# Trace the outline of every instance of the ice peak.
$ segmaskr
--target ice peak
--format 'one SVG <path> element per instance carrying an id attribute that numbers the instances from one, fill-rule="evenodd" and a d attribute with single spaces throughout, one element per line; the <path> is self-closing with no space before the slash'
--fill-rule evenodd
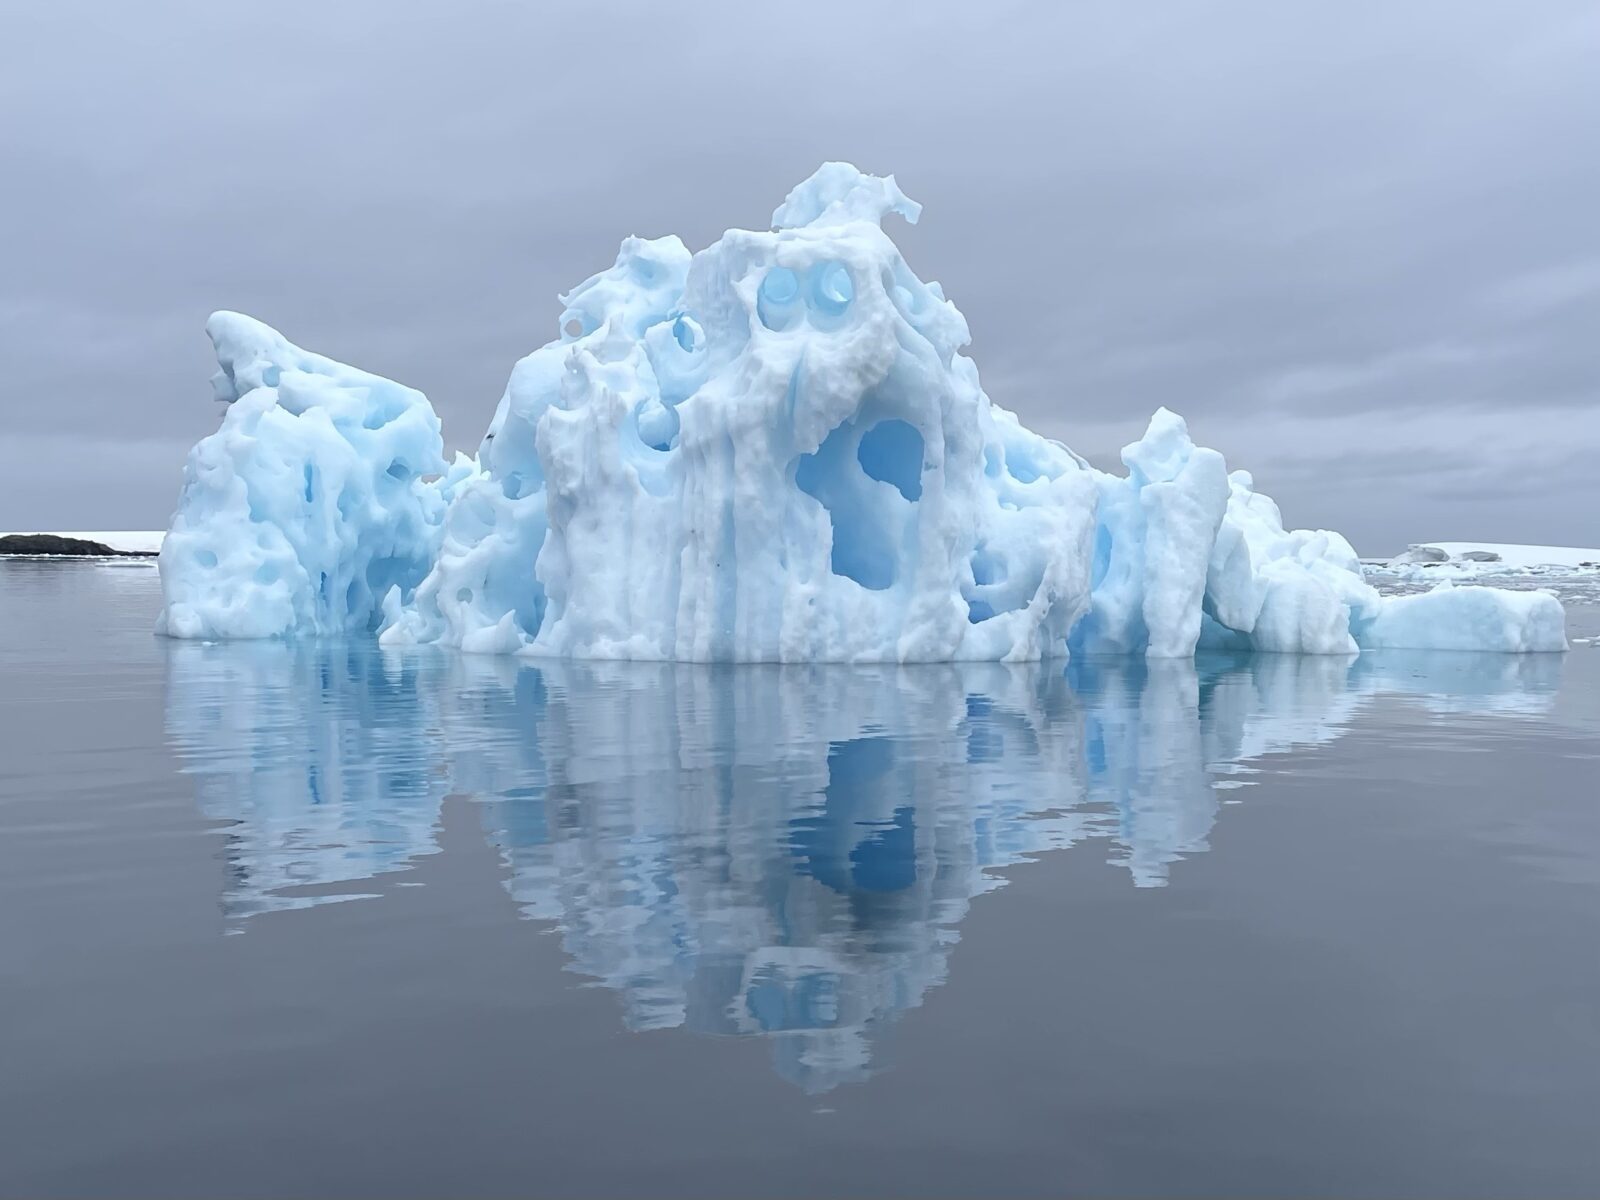
<path id="1" fill-rule="evenodd" d="M 865 174 L 852 164 L 844 162 L 828 162 L 792 190 L 773 214 L 772 225 L 775 230 L 804 227 L 825 227 L 865 220 L 879 225 L 889 212 L 900 213 L 910 224 L 917 224 L 922 206 L 906 196 L 891 175 L 882 177 Z"/>

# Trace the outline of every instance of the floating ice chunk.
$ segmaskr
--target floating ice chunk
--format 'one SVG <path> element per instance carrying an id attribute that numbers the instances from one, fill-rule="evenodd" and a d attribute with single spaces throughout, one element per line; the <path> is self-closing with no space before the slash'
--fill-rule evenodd
<path id="1" fill-rule="evenodd" d="M 1560 651 L 1566 649 L 1563 608 L 1553 594 L 1545 591 L 1515 591 L 1478 586 L 1455 586 L 1446 582 L 1428 593 L 1387 597 L 1374 618 L 1357 630 L 1357 640 L 1364 649 L 1389 648 L 1445 650 L 1481 650 L 1523 652 Z"/>
<path id="2" fill-rule="evenodd" d="M 182 494 L 159 560 L 165 602 L 157 631 L 179 638 L 242 638 L 351 632 L 374 628 L 384 596 L 395 587 L 406 597 L 435 558 L 452 475 L 444 483 L 424 481 L 445 471 L 439 421 L 421 393 L 300 349 L 259 321 L 220 311 L 206 324 L 221 366 L 213 381 L 216 397 L 229 405 L 219 430 L 195 445 L 186 464 Z"/>

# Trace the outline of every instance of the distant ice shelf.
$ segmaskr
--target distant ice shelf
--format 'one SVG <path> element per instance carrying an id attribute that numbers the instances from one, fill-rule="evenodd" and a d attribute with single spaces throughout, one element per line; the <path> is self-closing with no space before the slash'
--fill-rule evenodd
<path id="1" fill-rule="evenodd" d="M 518 362 L 475 457 L 446 462 L 438 418 L 422 393 L 295 346 L 271 328 L 238 313 L 215 313 L 206 326 L 219 358 L 213 394 L 228 405 L 220 429 L 190 452 L 178 509 L 162 549 L 163 633 L 190 639 L 378 633 L 382 643 L 572 658 L 713 661 L 1018 661 L 1070 654 L 1187 657 L 1200 648 L 1350 654 L 1366 646 L 1539 651 L 1565 650 L 1563 609 L 1553 595 L 1461 587 L 1393 599 L 1369 586 L 1352 546 L 1335 531 L 1286 530 L 1277 506 L 1163 407 L 1122 454 L 1125 476 L 1097 471 L 1065 446 L 1033 433 L 982 391 L 965 320 L 937 283 L 918 279 L 881 225 L 892 214 L 914 223 L 922 210 L 894 182 L 830 162 L 788 194 L 767 231 L 733 230 L 695 254 L 675 237 L 625 239 L 614 264 L 564 295 L 555 339 Z"/>
<path id="2" fill-rule="evenodd" d="M 1429 544 L 1443 550 L 1453 558 L 1460 558 L 1473 552 L 1498 553 L 1501 562 L 1508 568 L 1525 568 L 1545 566 L 1575 567 L 1600 569 L 1600 548 L 1586 548 L 1562 546 L 1524 545 L 1494 543 L 1438 542 Z"/>
<path id="3" fill-rule="evenodd" d="M 1424 542 L 1411 544 L 1407 551 L 1388 560 L 1374 560 L 1374 564 L 1391 569 L 1410 567 L 1447 567 L 1485 573 L 1522 572 L 1554 569 L 1600 571 L 1600 548 L 1479 542 Z"/>

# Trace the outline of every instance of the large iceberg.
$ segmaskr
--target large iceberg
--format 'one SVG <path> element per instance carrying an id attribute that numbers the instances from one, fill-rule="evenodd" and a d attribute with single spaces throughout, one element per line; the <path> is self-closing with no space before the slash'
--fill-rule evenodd
<path id="1" fill-rule="evenodd" d="M 625 240 L 614 265 L 564 295 L 558 338 L 518 362 L 476 457 L 445 467 L 437 419 L 421 393 L 297 349 L 269 328 L 235 313 L 214 315 L 208 328 L 219 354 L 218 396 L 231 404 L 221 430 L 196 446 L 161 563 L 166 602 L 160 628 L 177 637 L 221 638 L 378 631 L 382 642 L 564 657 L 710 661 L 1030 660 L 1069 652 L 1188 657 L 1199 647 L 1342 654 L 1368 646 L 1564 650 L 1564 617 L 1554 596 L 1462 587 L 1392 600 L 1367 585 L 1351 545 L 1335 532 L 1286 531 L 1276 506 L 1164 408 L 1123 455 L 1127 476 L 1100 473 L 1064 446 L 1030 432 L 981 390 L 965 320 L 937 284 L 918 280 L 881 226 L 890 213 L 914 222 L 921 211 L 893 181 L 830 162 L 787 196 L 766 232 L 735 230 L 693 255 L 676 237 Z"/>

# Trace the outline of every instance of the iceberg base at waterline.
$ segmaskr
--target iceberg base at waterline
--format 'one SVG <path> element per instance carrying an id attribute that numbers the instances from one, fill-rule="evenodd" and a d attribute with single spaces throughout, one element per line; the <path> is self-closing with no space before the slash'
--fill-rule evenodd
<path id="1" fill-rule="evenodd" d="M 676 237 L 625 240 L 614 265 L 564 295 L 558 337 L 517 363 L 476 456 L 446 465 L 438 418 L 420 392 L 303 350 L 252 318 L 218 312 L 207 325 L 219 359 L 214 391 L 228 406 L 220 429 L 190 452 L 178 509 L 161 554 L 164 634 L 202 640 L 376 632 L 385 645 L 434 644 L 481 652 L 596 659 L 811 662 L 1022 661 L 1076 653 L 1189 657 L 1197 648 L 1347 654 L 1369 646 L 1546 651 L 1565 649 L 1563 612 L 1555 597 L 1460 586 L 1396 600 L 1369 587 L 1352 546 L 1336 532 L 1286 530 L 1277 506 L 1163 408 L 1123 454 L 1125 476 L 1097 471 L 1065 446 L 1030 432 L 982 391 L 965 320 L 937 283 L 919 280 L 882 227 L 891 213 L 915 222 L 921 211 L 893 181 L 830 162 L 790 193 L 767 231 L 734 230 L 693 255 Z"/>

